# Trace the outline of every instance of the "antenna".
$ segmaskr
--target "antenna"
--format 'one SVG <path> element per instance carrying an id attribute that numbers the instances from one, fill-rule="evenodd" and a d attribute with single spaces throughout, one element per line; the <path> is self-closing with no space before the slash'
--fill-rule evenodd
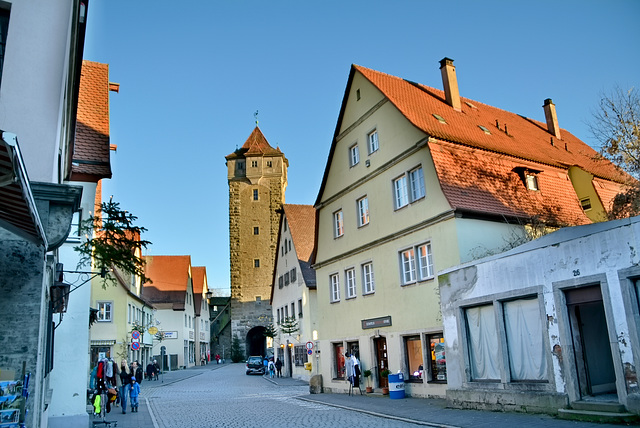
<path id="1" fill-rule="evenodd" d="M 258 110 L 256 110 L 254 114 L 255 122 L 256 126 L 258 126 Z"/>

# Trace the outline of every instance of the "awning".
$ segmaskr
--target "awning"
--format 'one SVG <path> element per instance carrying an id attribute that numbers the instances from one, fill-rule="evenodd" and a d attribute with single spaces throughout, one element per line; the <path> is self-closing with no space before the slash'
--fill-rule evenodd
<path id="1" fill-rule="evenodd" d="M 19 148 L 16 135 L 0 130 L 0 226 L 36 244 L 48 247 L 47 241 L 31 190 L 25 166 Z"/>

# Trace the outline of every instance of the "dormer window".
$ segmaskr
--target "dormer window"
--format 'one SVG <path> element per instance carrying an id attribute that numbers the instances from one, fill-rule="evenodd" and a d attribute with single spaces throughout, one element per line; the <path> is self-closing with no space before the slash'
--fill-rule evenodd
<path id="1" fill-rule="evenodd" d="M 592 207 L 590 200 L 591 199 L 587 197 L 580 200 L 581 206 L 584 211 L 587 211 L 591 209 Z"/>
<path id="2" fill-rule="evenodd" d="M 527 189 L 535 191 L 539 191 L 537 177 L 534 175 L 530 174 L 526 174 L 526 183 Z"/>

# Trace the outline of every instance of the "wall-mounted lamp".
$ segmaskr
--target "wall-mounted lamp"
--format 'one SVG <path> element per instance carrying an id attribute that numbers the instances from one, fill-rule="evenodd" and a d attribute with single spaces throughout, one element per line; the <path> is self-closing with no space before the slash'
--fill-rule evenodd
<path id="1" fill-rule="evenodd" d="M 284 344 L 280 344 L 280 348 L 283 349 L 284 349 L 285 345 Z"/>
<path id="2" fill-rule="evenodd" d="M 290 343 L 288 344 L 289 348 L 293 348 L 294 344 L 293 346 L 293 343 Z"/>

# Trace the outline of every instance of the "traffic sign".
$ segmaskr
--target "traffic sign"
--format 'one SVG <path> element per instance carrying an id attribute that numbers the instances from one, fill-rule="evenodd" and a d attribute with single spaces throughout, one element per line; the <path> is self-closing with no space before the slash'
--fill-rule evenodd
<path id="1" fill-rule="evenodd" d="M 310 349 L 308 349 L 307 352 L 308 355 L 312 355 L 313 353 L 314 352 Z"/>
<path id="2" fill-rule="evenodd" d="M 133 330 L 131 334 L 132 338 L 135 339 L 139 339 L 140 337 L 140 332 L 136 330 Z"/>
<path id="3" fill-rule="evenodd" d="M 306 347 L 308 351 L 309 349 L 309 351 L 313 349 L 313 342 L 309 341 L 307 342 L 306 343 Z"/>
<path id="4" fill-rule="evenodd" d="M 140 343 L 138 342 L 132 342 L 131 345 L 131 349 L 135 351 L 135 350 L 139 350 L 140 348 Z"/>

